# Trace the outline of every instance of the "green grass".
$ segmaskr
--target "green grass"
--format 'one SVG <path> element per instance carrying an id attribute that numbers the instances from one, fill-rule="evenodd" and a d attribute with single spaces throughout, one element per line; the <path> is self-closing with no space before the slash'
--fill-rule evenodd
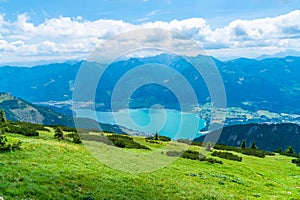
<path id="1" fill-rule="evenodd" d="M 240 162 L 217 158 L 223 161 L 223 165 L 180 158 L 163 168 L 153 172 L 136 174 L 123 172 L 106 166 L 93 157 L 84 145 L 54 139 L 54 130 L 50 128 L 51 132 L 43 131 L 36 137 L 27 137 L 22 135 L 10 134 L 11 137 L 22 141 L 21 149 L 13 152 L 0 153 L 0 195 L 5 199 L 84 199 L 90 197 L 97 199 L 239 199 L 300 199 L 300 168 L 291 162 L 292 158 L 280 155 L 261 158 L 234 153 L 244 159 Z M 168 143 L 162 142 L 158 144 L 146 142 L 144 138 L 138 137 L 133 137 L 135 141 L 150 148 L 152 152 L 159 152 L 160 158 L 171 159 L 161 152 Z M 148 160 L 143 157 L 150 150 L 136 149 L 121 149 L 128 152 L 138 154 L 140 159 L 147 164 Z M 169 149 L 184 145 L 173 141 Z M 200 147 L 192 146 L 190 150 L 200 150 Z M 91 143 L 98 147 L 96 142 Z"/>

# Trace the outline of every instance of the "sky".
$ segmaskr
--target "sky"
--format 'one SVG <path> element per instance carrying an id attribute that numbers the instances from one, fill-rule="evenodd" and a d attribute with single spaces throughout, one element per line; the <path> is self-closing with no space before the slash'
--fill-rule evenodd
<path id="1" fill-rule="evenodd" d="M 163 28 L 184 34 L 198 42 L 207 53 L 220 59 L 228 59 L 236 57 L 247 57 L 254 58 L 264 54 L 273 54 L 288 50 L 300 51 L 300 0 L 191 0 L 187 1 L 177 0 L 62 0 L 41 1 L 37 0 L 0 0 L 0 64 L 15 63 L 27 63 L 41 61 L 70 60 L 84 59 L 99 45 L 109 39 L 122 33 L 143 28 Z"/>

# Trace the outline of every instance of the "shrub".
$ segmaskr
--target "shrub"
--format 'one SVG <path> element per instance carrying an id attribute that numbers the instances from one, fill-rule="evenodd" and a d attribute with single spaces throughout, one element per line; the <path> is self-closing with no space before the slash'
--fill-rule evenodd
<path id="1" fill-rule="evenodd" d="M 241 162 L 242 161 L 242 157 L 240 157 L 231 153 L 227 152 L 215 151 L 210 155 L 215 156 L 226 159 L 231 160 L 237 161 Z"/>
<path id="2" fill-rule="evenodd" d="M 112 135 L 107 136 L 107 139 L 111 141 L 111 143 L 117 146 L 117 147 L 124 148 L 132 148 L 141 149 L 145 149 L 149 150 L 149 148 L 134 141 L 133 138 L 123 135 L 116 134 L 112 134 Z"/>
<path id="3" fill-rule="evenodd" d="M 215 159 L 213 158 L 208 158 L 204 156 L 204 155 L 200 153 L 195 151 L 188 150 L 186 151 L 168 151 L 167 150 L 166 155 L 172 157 L 179 157 L 187 159 L 203 161 L 207 161 L 211 163 L 216 163 L 223 164 L 223 162 Z"/>
<path id="4" fill-rule="evenodd" d="M 64 137 L 65 139 L 70 138 L 72 141 L 73 142 L 76 144 L 81 144 L 82 142 L 80 137 L 78 133 L 76 132 L 72 133 L 69 133 L 64 135 Z"/>
<path id="5" fill-rule="evenodd" d="M 5 136 L 2 132 L 0 135 L 0 152 L 6 152 L 20 149 L 21 143 L 19 140 L 15 139 L 7 139 L 6 134 Z"/>
<path id="6" fill-rule="evenodd" d="M 289 146 L 287 150 L 285 152 L 288 154 L 295 154 L 294 148 L 291 146 Z"/>
<path id="7" fill-rule="evenodd" d="M 245 149 L 229 146 L 228 146 L 221 144 L 216 144 L 214 147 L 214 149 L 230 151 L 232 151 L 244 154 L 245 155 L 254 156 L 258 157 L 263 158 L 267 155 L 270 156 L 275 156 L 275 154 L 276 153 L 263 150 L 250 148 L 245 148 Z"/>
<path id="8" fill-rule="evenodd" d="M 57 127 L 56 126 L 55 131 L 54 137 L 59 139 L 63 139 L 61 140 L 65 139 L 64 136 L 63 131 L 61 127 Z"/>
<path id="9" fill-rule="evenodd" d="M 293 159 L 292 162 L 293 163 L 300 167 L 300 158 L 296 159 Z"/>
<path id="10" fill-rule="evenodd" d="M 76 144 L 81 144 L 82 142 L 82 141 L 79 136 L 80 135 L 74 134 L 73 138 L 73 142 Z"/>
<path id="11" fill-rule="evenodd" d="M 162 136 L 158 135 L 157 131 L 154 136 L 147 137 L 146 140 L 153 140 L 166 141 L 166 142 L 171 141 L 171 138 L 166 136 Z"/>

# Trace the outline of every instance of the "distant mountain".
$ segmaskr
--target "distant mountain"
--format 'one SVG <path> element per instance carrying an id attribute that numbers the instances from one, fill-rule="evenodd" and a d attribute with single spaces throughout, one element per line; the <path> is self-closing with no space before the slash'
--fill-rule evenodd
<path id="1" fill-rule="evenodd" d="M 99 127 L 103 130 L 108 132 L 123 133 L 122 127 L 116 125 L 106 124 L 100 123 L 90 119 L 84 118 L 77 118 L 73 119 L 73 118 L 67 115 L 56 112 L 49 108 L 35 105 L 28 102 L 22 99 L 14 97 L 9 94 L 5 93 L 0 93 L 0 110 L 4 110 L 8 120 L 14 121 L 29 122 L 38 124 L 51 125 L 59 125 L 71 127 L 75 127 L 74 120 L 76 121 L 76 127 L 78 128 L 95 129 L 93 130 L 99 129 Z"/>
<path id="2" fill-rule="evenodd" d="M 300 56 L 300 52 L 299 51 L 291 50 L 284 50 L 286 51 L 279 52 L 275 54 L 270 55 L 264 54 L 266 55 L 262 55 L 256 58 L 259 60 L 270 58 L 282 58 L 290 56 L 298 57 Z"/>
<path id="3" fill-rule="evenodd" d="M 241 107 L 248 110 L 258 110 L 263 109 L 276 112 L 293 113 L 300 113 L 300 109 L 299 105 L 300 99 L 300 57 L 269 58 L 260 60 L 241 58 L 224 62 L 205 56 L 200 55 L 192 59 L 197 63 L 201 63 L 201 67 L 207 67 L 205 62 L 209 59 L 214 62 L 221 74 L 226 90 L 227 102 L 229 106 Z M 82 62 L 74 63 L 53 64 L 28 68 L 22 67 L 0 67 L 0 78 L 1 80 L 0 91 L 9 92 L 14 96 L 18 96 L 30 102 L 45 103 L 52 101 L 68 101 L 72 99 L 72 95 L 75 78 Z M 191 85 L 195 91 L 200 103 L 205 103 L 209 101 L 209 92 L 203 79 L 199 73 L 195 70 L 191 64 L 181 57 L 165 54 L 161 54 L 153 57 L 137 58 L 131 58 L 127 60 L 123 60 L 112 63 L 102 77 L 97 88 L 96 94 L 97 110 L 111 110 L 111 95 L 117 81 L 127 72 L 138 66 L 145 64 L 157 63 L 163 65 L 168 66 L 178 71 Z M 167 88 L 153 84 L 149 84 L 137 89 L 132 96 L 130 100 L 130 108 L 148 107 L 154 104 L 159 104 L 163 105 L 167 108 L 173 108 L 177 109 L 179 106 L 178 100 L 174 94 Z M 178 88 L 182 87 L 177 75 L 167 76 L 158 70 L 153 72 L 152 75 L 162 79 Z M 102 65 L 95 63 L 91 63 L 91 75 L 96 74 Z M 121 98 L 116 102 L 119 108 L 126 106 L 125 100 Z M 134 80 L 127 82 L 128 85 L 135 84 Z M 141 79 L 145 77 L 140 76 L 136 78 Z M 182 91 L 183 97 L 186 91 Z M 187 104 L 190 98 L 186 98 Z M 61 109 L 56 106 L 56 110 Z"/>
<path id="4" fill-rule="evenodd" d="M 250 146 L 252 142 L 255 142 L 258 148 L 270 151 L 278 150 L 280 147 L 284 150 L 288 148 L 289 146 L 293 146 L 296 152 L 300 152 L 300 144 L 299 146 L 300 138 L 300 126 L 295 124 L 287 123 L 283 123 L 281 124 L 252 124 L 236 125 L 224 127 L 220 136 L 217 143 L 224 144 L 231 146 L 235 146 L 237 147 L 241 145 L 242 140 L 245 140 L 248 147 Z M 209 133 L 211 138 L 217 137 L 218 131 L 213 132 Z M 194 140 L 196 141 L 203 141 L 205 136 L 204 135 Z"/>

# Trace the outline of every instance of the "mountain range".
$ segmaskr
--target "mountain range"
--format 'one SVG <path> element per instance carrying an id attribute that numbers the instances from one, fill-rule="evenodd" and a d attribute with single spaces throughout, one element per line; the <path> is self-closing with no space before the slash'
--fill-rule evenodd
<path id="1" fill-rule="evenodd" d="M 208 59 L 212 60 L 220 72 L 225 86 L 228 106 L 234 106 L 249 110 L 258 110 L 262 109 L 276 112 L 293 113 L 300 113 L 300 109 L 299 105 L 300 99 L 300 57 L 269 58 L 260 60 L 241 58 L 224 62 L 211 57 L 200 55 L 193 58 L 196 62 L 200 63 Z M 30 102 L 43 103 L 50 106 L 52 102 L 67 102 L 71 100 L 76 76 L 83 62 L 83 61 L 74 64 L 66 63 L 54 64 L 32 67 L 20 67 L 6 66 L 0 67 L 0 78 L 1 80 L 0 91 L 9 92 L 13 95 L 24 99 Z M 202 77 L 187 60 L 181 57 L 165 54 L 155 56 L 142 58 L 131 58 L 127 60 L 120 60 L 110 64 L 108 69 L 102 77 L 98 85 L 95 98 L 97 105 L 97 110 L 111 110 L 111 94 L 118 80 L 127 72 L 140 65 L 155 63 L 168 66 L 177 71 L 190 83 L 196 93 L 200 104 L 210 101 L 208 89 Z M 132 96 L 130 102 L 131 108 L 149 107 L 155 104 L 160 104 L 168 108 L 173 108 L 177 109 L 179 105 L 177 98 L 168 88 L 153 84 L 148 84 L 136 90 Z M 59 104 L 52 104 L 54 109 L 70 113 L 70 108 L 65 109 Z M 176 87 L 180 87 L 180 83 L 176 82 L 178 77 L 176 75 L 168 77 L 167 81 L 172 81 Z M 154 70 L 153 75 L 164 77 L 163 73 Z M 100 69 L 101 65 L 93 62 L 94 70 Z M 120 99 L 120 109 L 124 106 L 123 99 Z M 201 67 L 206 67 L 204 63 Z"/>

